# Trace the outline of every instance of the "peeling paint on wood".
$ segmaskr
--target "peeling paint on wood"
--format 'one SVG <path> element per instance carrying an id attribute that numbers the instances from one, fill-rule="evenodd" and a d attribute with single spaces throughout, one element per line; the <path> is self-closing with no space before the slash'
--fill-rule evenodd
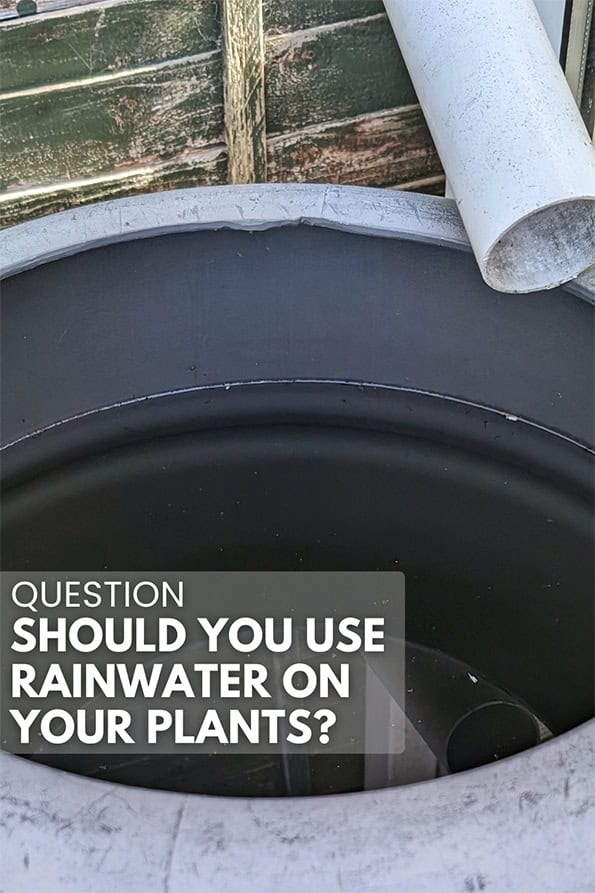
<path id="1" fill-rule="evenodd" d="M 441 191 L 443 175 L 380 0 L 224 0 L 181 0 L 37 0 L 38 14 L 4 21 L 0 26 L 3 53 L 0 62 L 0 149 L 3 158 L 0 209 L 4 225 L 90 201 L 180 186 L 266 180 L 313 180 Z M 0 0 L 0 16 L 16 13 L 13 0 Z M 222 52 L 224 30 L 230 52 Z"/>
<path id="2" fill-rule="evenodd" d="M 135 167 L 121 173 L 83 180 L 53 184 L 50 188 L 40 187 L 21 192 L 7 193 L 0 197 L 0 226 L 10 226 L 24 219 L 30 219 L 85 204 L 148 192 L 197 186 L 217 185 L 227 181 L 227 153 L 225 145 L 216 145 L 172 162 Z"/>
<path id="3" fill-rule="evenodd" d="M 224 102 L 226 140 L 228 149 L 228 175 L 230 183 L 243 183 L 264 182 L 266 177 L 265 112 L 262 0 L 222 0 Z"/>
<path id="4" fill-rule="evenodd" d="M 305 29 L 346 20 L 366 17 L 384 12 L 384 5 L 382 0 L 296 0 L 264 0 L 263 7 L 264 26 L 266 32 L 286 32 Z"/>
<path id="5" fill-rule="evenodd" d="M 217 0 L 127 0 L 113 5 L 77 8 L 66 14 L 15 20 L 4 24 L 0 30 L 2 49 L 0 57 L 0 88 L 5 91 L 36 85 L 43 85 L 171 60 L 219 49 L 220 28 Z"/>
<path id="6" fill-rule="evenodd" d="M 25 17 L 29 17 L 33 15 L 50 13 L 57 10 L 61 10 L 83 6 L 98 5 L 101 3 L 116 3 L 120 0 L 0 0 L 0 20 L 7 19 Z"/>
<path id="7" fill-rule="evenodd" d="M 442 176 L 442 168 L 426 124 L 418 105 L 394 109 L 319 126 L 269 139 L 268 144 L 268 172 L 271 180 L 325 182 L 358 185 L 380 186 Z"/>
<path id="8" fill-rule="evenodd" d="M 388 19 L 383 15 L 301 31 L 267 40 L 266 52 L 267 133 L 279 133 L 319 123 L 415 103 L 416 97 Z"/>
<path id="9" fill-rule="evenodd" d="M 222 140 L 223 118 L 220 52 L 215 52 L 180 62 L 122 76 L 113 76 L 91 85 L 76 82 L 59 89 L 0 98 L 0 112 L 3 124 L 0 134 L 0 149 L 3 159 L 1 189 L 21 188 L 65 179 L 99 175 L 117 169 L 166 160 Z"/>

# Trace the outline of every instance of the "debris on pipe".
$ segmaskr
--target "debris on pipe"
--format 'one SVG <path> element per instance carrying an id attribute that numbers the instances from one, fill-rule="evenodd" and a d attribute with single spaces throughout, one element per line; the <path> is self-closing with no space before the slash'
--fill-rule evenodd
<path id="1" fill-rule="evenodd" d="M 502 292 L 528 292 L 551 288 L 575 278 L 595 262 L 595 150 L 532 0 L 385 0 L 386 9 L 452 189 L 482 274 L 488 285 Z"/>

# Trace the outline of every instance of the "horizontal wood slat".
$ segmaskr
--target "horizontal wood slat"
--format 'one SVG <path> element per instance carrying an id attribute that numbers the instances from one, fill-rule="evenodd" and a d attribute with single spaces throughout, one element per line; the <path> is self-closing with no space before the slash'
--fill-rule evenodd
<path id="1" fill-rule="evenodd" d="M 120 174 L 80 181 L 73 181 L 55 184 L 45 190 L 33 189 L 27 192 L 6 193 L 0 197 L 0 226 L 10 226 L 24 219 L 30 219 L 84 204 L 148 192 L 196 186 L 216 185 L 227 182 L 227 152 L 225 146 L 219 145 L 200 151 L 193 155 L 167 163 L 160 163 L 139 168 L 135 167 Z"/>
<path id="2" fill-rule="evenodd" d="M 433 177 L 412 181 L 405 183 L 398 183 L 394 185 L 388 186 L 386 188 L 396 189 L 404 191 L 421 192 L 419 193 L 444 196 L 446 179 L 444 175 L 441 175 Z"/>
<path id="3" fill-rule="evenodd" d="M 194 59 L 88 83 L 77 83 L 56 89 L 0 98 L 2 125 L 0 132 L 0 151 L 3 159 L 1 188 L 36 185 L 64 179 L 94 176 L 124 167 L 132 167 L 169 159 L 212 143 L 223 141 L 222 75 L 220 52 L 213 53 Z"/>
<path id="4" fill-rule="evenodd" d="M 28 18 L 33 15 L 42 14 L 59 10 L 82 6 L 96 5 L 105 0 L 0 0 L 0 20 L 18 18 Z M 118 2 L 118 0 L 107 0 L 108 2 Z"/>
<path id="5" fill-rule="evenodd" d="M 388 19 L 383 15 L 294 33 L 268 40 L 266 47 L 266 68 L 267 134 L 280 133 L 309 126 L 318 123 L 416 103 L 416 97 Z"/>
<path id="6" fill-rule="evenodd" d="M 5 91 L 32 86 L 39 86 L 172 60 L 218 49 L 220 42 L 219 4 L 213 0 L 128 0 L 113 5 L 76 8 L 64 14 L 47 17 L 22 18 L 5 24 L 0 29 L 0 90 Z"/>
<path id="7" fill-rule="evenodd" d="M 442 176 L 442 168 L 419 105 L 359 117 L 273 138 L 268 140 L 268 172 L 270 180 L 325 182 L 359 185 L 382 186 Z"/>
<path id="8" fill-rule="evenodd" d="M 337 22 L 366 17 L 384 12 L 384 5 L 382 0 L 263 0 L 263 15 L 265 31 L 271 33 L 296 31 Z"/>

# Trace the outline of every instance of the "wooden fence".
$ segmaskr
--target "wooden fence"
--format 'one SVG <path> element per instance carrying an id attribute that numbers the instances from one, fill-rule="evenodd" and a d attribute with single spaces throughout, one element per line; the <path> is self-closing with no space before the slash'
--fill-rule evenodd
<path id="1" fill-rule="evenodd" d="M 159 189 L 230 182 L 277 181 L 322 181 L 442 191 L 443 172 L 380 0 L 103 0 L 96 2 L 53 0 L 20 0 L 17 18 L 14 0 L 0 0 L 0 149 L 1 155 L 0 206 L 3 225 L 85 202 Z"/>
<path id="2" fill-rule="evenodd" d="M 444 190 L 444 174 L 380 0 L 0 0 L 0 224 L 5 225 L 90 201 L 161 189 L 232 182 L 311 181 L 394 187 L 440 193 Z M 577 44 L 568 74 L 591 132 L 595 121 L 595 23 L 587 39 L 594 0 L 574 0 L 570 43 Z"/>

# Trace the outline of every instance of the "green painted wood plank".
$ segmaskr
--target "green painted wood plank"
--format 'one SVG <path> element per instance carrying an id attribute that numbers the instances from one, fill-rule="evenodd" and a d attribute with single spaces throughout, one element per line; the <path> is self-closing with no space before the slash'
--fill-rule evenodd
<path id="1" fill-rule="evenodd" d="M 124 76 L 107 76 L 41 91 L 29 91 L 0 98 L 0 152 L 3 161 L 0 189 L 30 186 L 68 179 L 96 176 L 122 168 L 167 160 L 223 140 L 222 74 L 220 52 L 133 72 Z"/>
<path id="2" fill-rule="evenodd" d="M 227 179 L 227 155 L 225 146 L 219 145 L 203 150 L 191 157 L 141 168 L 133 168 L 122 175 L 76 183 L 57 183 L 42 191 L 36 190 L 29 194 L 7 193 L 0 197 L 0 225 L 5 227 L 38 217 L 84 204 L 143 193 L 195 186 L 215 185 L 225 183 Z"/>
<path id="3" fill-rule="evenodd" d="M 319 123 L 416 103 L 416 97 L 391 28 L 385 14 L 368 18 L 284 35 L 266 40 L 266 67 L 267 133 L 281 133 Z"/>
<path id="4" fill-rule="evenodd" d="M 0 29 L 0 90 L 5 91 L 37 85 L 45 85 L 160 62 L 210 51 L 219 48 L 220 32 L 218 3 L 214 0 L 126 0 L 120 3 L 74 9 L 58 15 L 20 19 L 4 24 Z"/>
<path id="5" fill-rule="evenodd" d="M 382 0 L 295 0 L 291 3 L 286 0 L 263 0 L 263 14 L 265 31 L 274 32 L 285 32 L 294 31 L 351 19 L 361 18 L 384 12 L 384 6 Z"/>
<path id="6" fill-rule="evenodd" d="M 397 185 L 442 176 L 443 170 L 419 105 L 394 109 L 345 121 L 340 121 L 277 137 L 268 140 L 268 165 L 269 179 L 281 181 L 303 181 L 375 186 Z"/>
<path id="7" fill-rule="evenodd" d="M 0 0 L 0 20 L 11 18 L 28 17 L 73 7 L 87 6 L 93 4 L 98 4 L 107 0 Z"/>

